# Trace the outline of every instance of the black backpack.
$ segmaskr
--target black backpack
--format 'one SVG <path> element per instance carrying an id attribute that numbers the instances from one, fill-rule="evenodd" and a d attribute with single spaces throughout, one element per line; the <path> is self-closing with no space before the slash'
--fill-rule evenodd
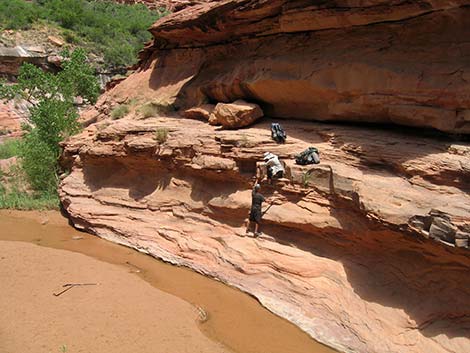
<path id="1" fill-rule="evenodd" d="M 297 164 L 302 165 L 315 164 L 319 164 L 320 162 L 319 151 L 314 147 L 310 147 L 305 150 L 299 154 L 295 156 L 295 160 Z"/>
<path id="2" fill-rule="evenodd" d="M 278 143 L 284 143 L 287 137 L 285 132 L 279 123 L 272 123 L 271 126 L 271 133 L 272 139 L 276 141 Z"/>

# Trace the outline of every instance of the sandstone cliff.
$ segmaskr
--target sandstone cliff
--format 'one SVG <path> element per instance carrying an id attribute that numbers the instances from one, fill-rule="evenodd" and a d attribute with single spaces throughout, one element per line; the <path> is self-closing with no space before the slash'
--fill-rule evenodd
<path id="1" fill-rule="evenodd" d="M 470 144 L 444 136 L 424 135 L 421 128 L 432 127 L 451 132 L 468 133 L 469 88 L 464 81 L 469 74 L 467 42 L 469 10 L 465 1 L 416 2 L 386 1 L 216 1 L 214 2 L 190 7 L 156 23 L 152 30 L 156 40 L 142 54 L 141 69 L 102 96 L 96 107 L 81 116 L 88 128 L 65 143 L 62 164 L 72 171 L 61 183 L 60 197 L 75 226 L 179 265 L 187 266 L 253 294 L 264 306 L 298 325 L 316 339 L 345 352 L 466 352 L 470 350 L 470 254 L 467 248 L 470 231 Z M 265 215 L 262 238 L 241 237 L 250 202 L 250 190 L 257 163 L 266 151 L 277 153 L 286 164 L 287 177 L 271 186 L 263 182 L 263 194 L 279 198 Z M 230 102 L 240 98 L 260 104 L 269 118 L 242 130 L 221 130 L 203 121 L 187 119 L 172 111 L 209 102 Z M 292 156 L 312 144 L 320 150 L 322 163 L 316 166 L 297 166 Z M 295 120 L 339 120 L 398 123 L 420 127 L 416 129 L 366 125 L 328 124 Z M 286 144 L 279 145 L 270 139 L 269 123 L 280 121 L 289 135 Z M 109 113 L 119 104 L 127 104 L 131 113 L 119 120 L 112 120 Z M 152 115 L 141 113 L 150 104 L 155 109 Z"/>
<path id="2" fill-rule="evenodd" d="M 151 29 L 156 41 L 144 56 L 158 55 L 159 75 L 152 80 L 153 87 L 164 87 L 164 92 L 158 91 L 162 99 L 179 107 L 196 105 L 204 101 L 232 101 L 242 97 L 262 103 L 265 110 L 272 116 L 326 121 L 335 120 L 394 123 L 422 127 L 431 127 L 450 132 L 470 133 L 469 71 L 470 1 L 313 1 L 239 1 L 216 1 L 192 7 L 161 19 Z"/>

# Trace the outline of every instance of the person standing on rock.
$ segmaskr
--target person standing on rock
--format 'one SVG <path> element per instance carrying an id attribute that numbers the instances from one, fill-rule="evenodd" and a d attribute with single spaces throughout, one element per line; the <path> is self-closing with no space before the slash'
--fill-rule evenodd
<path id="1" fill-rule="evenodd" d="M 248 235 L 251 223 L 255 223 L 254 234 L 255 238 L 263 234 L 259 230 L 261 220 L 263 216 L 269 209 L 273 205 L 275 201 L 279 200 L 279 198 L 273 195 L 273 196 L 269 198 L 270 204 L 263 212 L 262 209 L 262 203 L 267 201 L 263 195 L 259 192 L 261 187 L 259 183 L 257 178 L 255 184 L 252 191 L 252 199 L 251 208 L 248 220 L 246 226 L 246 233 Z"/>
<path id="2" fill-rule="evenodd" d="M 252 222 L 255 223 L 254 234 L 255 238 L 262 234 L 259 232 L 259 228 L 262 216 L 262 204 L 265 200 L 264 196 L 259 192 L 261 187 L 257 179 L 252 191 L 252 199 L 251 208 L 249 216 L 249 219 L 247 223 L 246 234 L 250 233 L 249 232 L 250 226 Z"/>

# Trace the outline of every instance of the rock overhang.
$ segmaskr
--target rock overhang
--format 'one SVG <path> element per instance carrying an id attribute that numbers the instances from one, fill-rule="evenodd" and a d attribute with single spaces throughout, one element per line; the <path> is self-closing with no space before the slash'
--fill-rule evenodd
<path id="1" fill-rule="evenodd" d="M 184 65 L 187 79 L 172 94 L 172 102 L 176 107 L 189 108 L 205 103 L 230 102 L 241 99 L 260 104 L 268 115 L 283 118 L 329 121 L 354 121 L 393 124 L 432 128 L 450 133 L 468 134 L 470 130 L 470 107 L 468 85 L 470 47 L 466 43 L 470 26 L 468 1 L 417 2 L 383 1 L 356 2 L 352 1 L 332 1 L 308 2 L 239 0 L 211 2 L 194 6 L 161 19 L 150 30 L 154 36 L 154 43 L 142 54 L 142 58 L 169 57 L 156 70 L 156 75 L 176 74 L 177 68 L 172 68 L 171 60 Z M 162 79 L 161 86 L 168 84 Z"/>

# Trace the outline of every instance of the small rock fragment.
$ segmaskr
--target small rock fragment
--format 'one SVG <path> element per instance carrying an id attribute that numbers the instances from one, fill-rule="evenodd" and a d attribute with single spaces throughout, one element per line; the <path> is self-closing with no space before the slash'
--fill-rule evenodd
<path id="1" fill-rule="evenodd" d="M 455 235 L 455 245 L 458 247 L 463 248 L 467 248 L 469 245 L 470 234 L 466 232 L 461 231 L 457 231 Z"/>
<path id="2" fill-rule="evenodd" d="M 53 44 L 60 47 L 64 45 L 66 43 L 63 40 L 57 37 L 53 36 L 48 36 L 48 40 Z"/>

